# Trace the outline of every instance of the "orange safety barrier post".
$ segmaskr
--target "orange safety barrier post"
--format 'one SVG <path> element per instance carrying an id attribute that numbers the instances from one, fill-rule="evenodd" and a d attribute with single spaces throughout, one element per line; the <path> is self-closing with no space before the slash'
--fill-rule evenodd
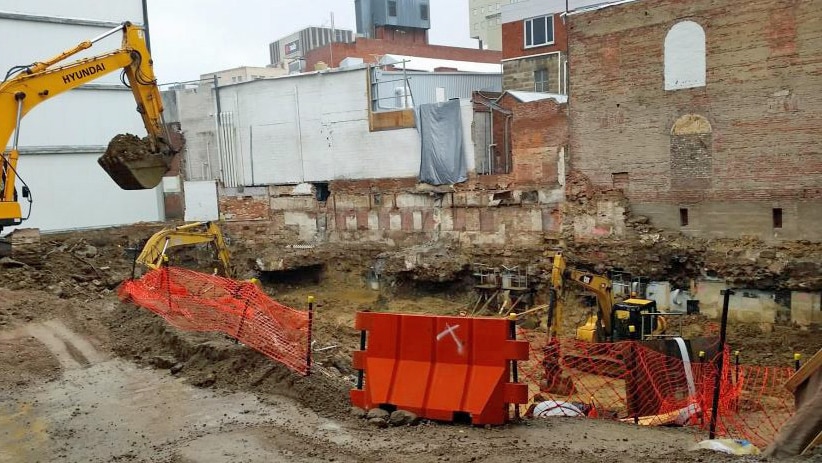
<path id="1" fill-rule="evenodd" d="M 149 272 L 138 280 L 126 280 L 119 289 L 117 294 L 121 300 L 134 303 L 161 316 L 172 325 L 182 330 L 220 332 L 232 337 L 300 374 L 307 375 L 310 370 L 310 333 L 309 312 L 297 310 L 278 303 L 270 298 L 252 282 L 240 282 L 221 277 L 173 267 L 166 267 Z"/>
<path id="2" fill-rule="evenodd" d="M 378 407 L 407 410 L 425 418 L 444 421 L 452 421 L 466 415 L 474 425 L 502 424 L 510 420 L 509 405 L 527 403 L 527 384 L 511 381 L 511 361 L 528 360 L 529 342 L 510 339 L 510 321 L 498 318 L 454 317 L 361 312 L 356 315 L 355 327 L 363 332 L 361 346 L 365 348 L 353 354 L 354 369 L 360 370 L 357 389 L 351 390 L 350 396 L 353 404 L 367 410 Z"/>

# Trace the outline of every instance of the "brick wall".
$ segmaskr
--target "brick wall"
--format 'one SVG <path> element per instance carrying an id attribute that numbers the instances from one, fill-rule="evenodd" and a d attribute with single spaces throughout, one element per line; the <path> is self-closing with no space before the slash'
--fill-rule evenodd
<path id="1" fill-rule="evenodd" d="M 389 53 L 420 57 L 462 61 L 489 63 L 499 63 L 502 55 L 499 51 L 483 50 L 437 45 L 431 45 L 420 42 L 411 42 L 375 39 L 358 38 L 354 43 L 333 43 L 331 47 L 322 47 L 310 51 L 305 55 L 307 71 L 313 70 L 316 63 L 322 61 L 334 67 L 339 66 L 340 61 L 348 57 L 362 58 L 366 63 L 376 63 L 381 56 Z M 333 48 L 333 63 L 331 58 L 332 50 Z"/>
<path id="2" fill-rule="evenodd" d="M 496 174 L 479 176 L 474 180 L 482 186 L 503 185 L 507 188 L 524 189 L 532 187 L 558 188 L 564 181 L 559 174 L 559 163 L 562 158 L 561 154 L 568 143 L 568 131 L 567 106 L 550 99 L 528 102 L 522 102 L 509 94 L 504 94 L 500 97 L 495 98 L 496 105 L 510 112 L 510 121 L 506 113 L 499 111 L 493 111 L 494 124 L 494 142 L 497 146 L 493 151 L 497 165 L 495 170 Z M 505 132 L 506 124 L 508 124 L 510 139 L 508 143 L 511 154 L 509 173 L 505 174 L 501 163 L 504 158 L 506 138 Z M 483 96 L 475 94 L 475 101 Z"/>
<path id="3" fill-rule="evenodd" d="M 222 191 L 219 202 L 220 212 L 235 236 L 248 242 L 318 243 L 328 241 L 346 241 L 377 242 L 398 245 L 411 245 L 436 240 L 445 240 L 467 247 L 489 245 L 539 245 L 547 236 L 554 237 L 560 233 L 559 207 L 562 195 L 552 194 L 554 190 L 533 186 L 520 189 L 490 190 L 475 188 L 476 184 L 464 185 L 464 189 L 440 193 L 416 189 L 416 179 L 405 179 L 382 179 L 332 182 L 329 186 L 332 194 L 324 201 L 319 200 L 314 189 L 309 192 L 301 186 L 277 186 L 249 189 L 242 195 Z"/>
<path id="4" fill-rule="evenodd" d="M 165 124 L 169 139 L 170 145 L 179 153 L 173 159 L 165 176 L 168 177 L 177 177 L 179 184 L 182 184 L 181 176 L 183 169 L 185 147 L 186 143 L 179 122 L 174 122 Z M 182 191 L 174 192 L 164 191 L 164 219 L 171 220 L 182 219 L 184 216 L 184 197 Z"/>
<path id="5" fill-rule="evenodd" d="M 822 239 L 822 157 L 819 130 L 822 120 L 822 94 L 819 90 L 822 71 L 822 48 L 818 44 L 822 31 L 822 1 L 729 0 L 724 2 L 706 1 L 643 0 L 570 16 L 570 157 L 572 166 L 590 179 L 594 186 L 610 188 L 618 182 L 630 201 L 632 211 L 650 216 L 655 224 L 702 236 L 754 236 L 763 239 Z M 706 87 L 664 91 L 665 37 L 672 26 L 685 19 L 701 24 L 706 36 Z M 673 133 L 675 125 L 685 116 L 708 121 L 702 132 Z M 775 208 L 783 210 L 783 226 L 777 229 L 771 218 Z M 688 209 L 689 225 L 680 228 L 679 209 Z"/>
<path id="6" fill-rule="evenodd" d="M 376 26 L 374 33 L 374 38 L 399 43 L 408 44 L 406 43 L 417 44 L 428 44 L 428 31 L 424 29 L 393 26 L 388 27 Z"/>
<path id="7" fill-rule="evenodd" d="M 567 30 L 563 20 L 558 14 L 554 16 L 554 43 L 550 45 L 526 48 L 524 37 L 524 22 L 521 20 L 502 24 L 502 38 L 503 42 L 502 57 L 504 60 L 549 53 L 559 51 L 565 52 L 567 45 Z"/>
<path id="8" fill-rule="evenodd" d="M 521 20 L 502 24 L 503 46 L 503 89 L 507 90 L 534 91 L 538 90 L 554 93 L 562 93 L 564 89 L 560 82 L 561 78 L 561 71 L 567 47 L 567 31 L 563 19 L 558 15 L 554 15 L 554 43 L 550 45 L 526 48 L 524 40 L 524 24 Z M 535 89 L 534 74 L 538 70 L 547 70 L 548 84 L 548 89 Z"/>

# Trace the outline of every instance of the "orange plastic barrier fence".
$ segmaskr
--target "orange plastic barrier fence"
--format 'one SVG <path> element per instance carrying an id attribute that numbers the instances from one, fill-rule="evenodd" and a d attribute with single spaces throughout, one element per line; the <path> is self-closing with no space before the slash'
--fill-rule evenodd
<path id="1" fill-rule="evenodd" d="M 468 417 L 473 424 L 502 424 L 509 420 L 509 404 L 518 404 L 527 402 L 527 384 L 511 382 L 511 361 L 528 359 L 528 341 L 518 341 L 511 338 L 511 321 L 495 318 L 451 317 L 361 312 L 356 315 L 356 328 L 364 331 L 365 349 L 354 353 L 354 368 L 360 370 L 364 381 L 360 388 L 351 390 L 350 396 L 353 404 L 365 409 L 380 407 L 408 410 L 428 419 L 447 421 Z"/>
<path id="2" fill-rule="evenodd" d="M 716 375 L 717 343 L 690 347 L 691 352 L 705 352 L 704 356 L 689 354 L 685 362 L 677 343 L 672 340 L 642 343 L 632 341 L 612 343 L 590 343 L 564 339 L 546 343 L 544 333 L 521 331 L 519 337 L 529 339 L 531 346 L 531 361 L 520 366 L 520 374 L 529 384 L 529 391 L 535 403 L 545 402 L 551 406 L 534 408 L 534 413 L 584 415 L 589 417 L 606 418 L 647 425 L 692 425 L 708 430 Z M 725 352 L 717 424 L 717 435 L 746 439 L 759 446 L 769 443 L 794 410 L 792 397 L 783 387 L 792 372 L 792 368 L 736 365 L 733 356 Z"/>
<path id="3" fill-rule="evenodd" d="M 309 313 L 291 308 L 278 303 L 267 296 L 253 283 L 236 281 L 179 268 L 168 267 L 151 271 L 138 280 L 129 280 L 123 283 L 117 292 L 121 300 L 130 301 L 161 316 L 172 325 L 182 330 L 220 332 L 230 336 L 301 374 L 309 374 Z"/>

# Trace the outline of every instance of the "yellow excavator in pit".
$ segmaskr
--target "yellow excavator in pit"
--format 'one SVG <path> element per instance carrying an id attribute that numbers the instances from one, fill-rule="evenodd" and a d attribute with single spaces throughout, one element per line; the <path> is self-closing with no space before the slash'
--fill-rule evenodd
<path id="1" fill-rule="evenodd" d="M 18 225 L 24 220 L 15 185 L 18 180 L 22 183 L 22 196 L 31 204 L 32 198 L 30 189 L 20 177 L 17 170 L 19 156 L 18 145 L 22 118 L 38 104 L 118 70 L 123 72 L 122 82 L 131 89 L 148 134 L 147 140 L 121 135 L 114 138 L 98 163 L 123 190 L 153 189 L 162 179 L 175 152 L 169 144 L 162 118 L 163 107 L 143 29 L 127 22 L 122 25 L 46 60 L 11 68 L 0 85 L 0 140 L 5 148 L 11 138 L 11 149 L 0 156 L 0 227 Z M 91 47 L 94 43 L 119 32 L 123 35 L 122 48 L 96 56 L 65 63 L 66 59 Z"/>
<path id="2" fill-rule="evenodd" d="M 141 252 L 137 257 L 135 261 L 151 269 L 157 269 L 166 264 L 168 260 L 167 253 L 170 248 L 185 246 L 191 246 L 204 243 L 210 243 L 213 247 L 220 265 L 221 275 L 230 278 L 234 277 L 230 262 L 230 254 L 219 226 L 213 222 L 195 222 L 185 225 L 161 230 L 148 239 Z"/>
<path id="3" fill-rule="evenodd" d="M 575 338 L 580 341 L 595 342 L 630 340 L 643 340 L 664 336 L 668 326 L 667 318 L 659 314 L 656 301 L 637 297 L 632 289 L 631 297 L 619 301 L 614 293 L 614 285 L 612 280 L 604 276 L 568 267 L 563 255 L 559 251 L 554 255 L 549 293 L 548 316 L 549 337 L 556 337 L 561 331 L 566 282 L 571 282 L 595 296 L 597 303 L 597 312 L 589 315 L 585 323 L 576 329 Z"/>

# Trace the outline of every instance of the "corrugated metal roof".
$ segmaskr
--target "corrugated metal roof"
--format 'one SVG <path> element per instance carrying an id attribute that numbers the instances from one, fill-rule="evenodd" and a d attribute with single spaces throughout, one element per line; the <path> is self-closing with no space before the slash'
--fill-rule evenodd
<path id="1" fill-rule="evenodd" d="M 417 106 L 437 102 L 437 88 L 441 88 L 445 100 L 455 98 L 470 99 L 474 91 L 500 92 L 502 87 L 502 74 L 476 73 L 434 73 L 406 72 L 413 105 Z M 403 81 L 403 71 L 384 71 L 376 70 L 378 96 L 380 109 L 391 109 L 403 107 L 404 99 L 402 95 Z M 395 99 L 383 99 L 396 95 Z"/>
<path id="2" fill-rule="evenodd" d="M 487 73 L 498 74 L 502 72 L 502 67 L 500 63 L 481 63 L 464 61 L 437 59 L 402 55 L 386 54 L 380 60 L 379 65 L 393 65 L 398 68 L 403 67 L 403 61 L 405 61 L 405 69 L 410 70 L 431 72 L 438 68 L 452 68 L 460 71 L 478 73 Z"/>
<path id="3" fill-rule="evenodd" d="M 567 95 L 548 93 L 535 92 L 515 91 L 507 91 L 507 93 L 511 95 L 521 102 L 529 102 L 538 101 L 546 99 L 553 99 L 560 103 L 566 103 L 568 98 Z"/>

